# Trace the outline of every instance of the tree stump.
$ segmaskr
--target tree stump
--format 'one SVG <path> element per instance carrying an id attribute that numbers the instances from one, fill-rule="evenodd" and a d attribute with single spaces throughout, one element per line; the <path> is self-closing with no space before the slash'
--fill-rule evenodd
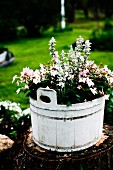
<path id="1" fill-rule="evenodd" d="M 31 127 L 25 137 L 25 139 L 23 145 L 24 150 L 21 158 L 19 163 L 21 166 L 21 170 L 25 170 L 23 169 L 30 170 L 78 170 L 113 170 L 113 126 L 108 126 L 110 125 L 105 124 L 103 128 L 103 136 L 101 140 L 95 145 L 87 149 L 80 151 L 75 152 L 63 153 L 47 150 L 41 148 L 34 143 L 32 135 L 32 129 Z"/>

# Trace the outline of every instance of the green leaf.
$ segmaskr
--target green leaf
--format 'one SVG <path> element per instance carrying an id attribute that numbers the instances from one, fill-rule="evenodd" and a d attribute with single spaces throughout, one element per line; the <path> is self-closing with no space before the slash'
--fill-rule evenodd
<path id="1" fill-rule="evenodd" d="M 68 101 L 66 104 L 66 106 L 72 106 L 72 104 Z"/>

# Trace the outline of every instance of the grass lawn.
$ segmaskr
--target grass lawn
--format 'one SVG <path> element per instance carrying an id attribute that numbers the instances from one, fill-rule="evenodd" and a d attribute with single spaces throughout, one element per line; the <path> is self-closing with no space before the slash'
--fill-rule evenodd
<path id="1" fill-rule="evenodd" d="M 29 98 L 26 98 L 23 93 L 21 93 L 17 95 L 16 93 L 17 87 L 15 83 L 12 84 L 12 79 L 15 74 L 19 75 L 19 74 L 23 68 L 24 67 L 29 67 L 33 69 L 36 69 L 39 65 L 41 63 L 46 63 L 51 60 L 51 56 L 49 54 L 49 48 L 48 44 L 51 37 L 55 37 L 55 38 L 57 42 L 56 49 L 60 52 L 63 48 L 66 52 L 69 48 L 69 47 L 76 39 L 80 35 L 85 39 L 89 39 L 92 31 L 91 29 L 84 28 L 84 25 L 83 28 L 74 28 L 73 31 L 64 32 L 60 33 L 52 33 L 54 32 L 45 33 L 44 37 L 39 38 L 29 39 L 19 40 L 11 43 L 3 44 L 2 45 L 7 48 L 14 53 L 15 57 L 15 59 L 12 65 L 6 67 L 0 68 L 0 99 L 5 100 L 7 99 L 15 102 L 20 103 L 21 108 L 25 109 L 25 108 L 29 107 Z M 99 52 L 95 51 L 97 52 L 91 52 L 91 56 L 90 59 L 93 60 L 98 64 L 101 62 L 104 64 L 108 65 L 109 68 L 113 70 L 113 52 Z"/>

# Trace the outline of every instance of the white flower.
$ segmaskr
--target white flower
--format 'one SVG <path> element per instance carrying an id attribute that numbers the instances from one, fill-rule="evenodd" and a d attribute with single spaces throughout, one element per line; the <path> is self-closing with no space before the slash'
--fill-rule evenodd
<path id="1" fill-rule="evenodd" d="M 85 41 L 85 46 L 86 48 L 90 48 L 91 46 L 91 42 L 88 40 Z"/>
<path id="2" fill-rule="evenodd" d="M 42 64 L 40 64 L 41 71 L 42 70 L 44 69 L 44 65 Z M 38 71 L 38 70 L 37 69 L 37 71 Z"/>
<path id="3" fill-rule="evenodd" d="M 18 87 L 19 86 L 19 82 L 21 81 L 17 81 L 16 83 Z M 23 80 L 22 82 L 24 82 Z M 20 79 L 21 79 L 21 78 L 20 77 Z"/>
<path id="4" fill-rule="evenodd" d="M 91 42 L 90 44 L 89 40 L 86 40 L 84 46 L 83 44 L 84 48 L 83 50 L 87 56 L 88 55 L 91 53 L 89 51 L 91 50 L 90 46 L 91 48 Z"/>
<path id="5" fill-rule="evenodd" d="M 14 102 L 12 102 L 8 100 L 9 101 L 4 101 L 0 102 L 0 107 L 1 105 L 5 107 L 5 109 L 12 110 L 10 111 L 15 111 L 19 113 L 23 112 L 22 111 L 22 110 L 19 105 L 21 104 Z"/>
<path id="6" fill-rule="evenodd" d="M 108 69 L 107 65 L 105 65 L 101 70 L 105 72 L 106 73 L 111 74 L 111 70 Z"/>
<path id="7" fill-rule="evenodd" d="M 21 89 L 19 87 L 16 92 L 18 94 L 19 93 Z"/>
<path id="8" fill-rule="evenodd" d="M 26 83 L 25 85 L 25 89 L 29 89 L 29 87 Z"/>
<path id="9" fill-rule="evenodd" d="M 76 52 L 76 57 L 79 58 L 81 57 L 81 52 L 77 51 Z"/>
<path id="10" fill-rule="evenodd" d="M 50 89 L 48 85 L 46 88 L 46 89 Z"/>
<path id="11" fill-rule="evenodd" d="M 110 95 L 105 95 L 105 99 L 108 100 L 109 100 Z"/>
<path id="12" fill-rule="evenodd" d="M 94 86 L 94 84 L 91 79 L 87 78 L 86 77 L 86 81 L 89 87 Z"/>
<path id="13" fill-rule="evenodd" d="M 40 83 L 39 82 L 39 80 L 37 79 L 33 79 L 33 83 L 36 84 Z"/>
<path id="14" fill-rule="evenodd" d="M 40 76 L 40 71 L 36 69 L 34 72 L 33 77 L 35 77 L 35 78 Z M 42 73 L 44 70 L 43 68 L 40 69 Z"/>
<path id="15" fill-rule="evenodd" d="M 35 83 L 36 84 L 41 82 L 41 79 L 39 70 L 35 70 L 34 73 L 33 79 L 33 83 Z M 45 72 L 45 71 L 42 67 L 41 73 L 42 71 L 42 76 Z"/>
<path id="16" fill-rule="evenodd" d="M 78 44 L 82 44 L 84 42 L 84 38 L 83 40 L 82 36 L 79 36 L 79 39 L 78 37 L 76 43 Z"/>
<path id="17" fill-rule="evenodd" d="M 79 90 L 83 88 L 82 87 L 81 85 L 77 85 L 79 86 L 77 87 Z"/>
<path id="18" fill-rule="evenodd" d="M 91 91 L 94 95 L 97 94 L 97 89 L 95 88 L 90 88 Z"/>
<path id="19" fill-rule="evenodd" d="M 69 73 L 67 72 L 63 73 L 66 75 L 63 76 L 68 77 Z"/>
<path id="20" fill-rule="evenodd" d="M 80 59 L 83 63 L 84 61 L 84 56 L 80 56 Z"/>
<path id="21" fill-rule="evenodd" d="M 80 77 L 79 80 L 79 82 L 85 83 L 87 79 L 88 78 Z"/>
<path id="22" fill-rule="evenodd" d="M 59 82 L 58 85 L 59 86 L 62 88 L 64 88 L 65 84 L 63 82 Z"/>
<path id="23" fill-rule="evenodd" d="M 14 82 L 17 77 L 17 75 L 13 76 L 12 84 Z"/>
<path id="24" fill-rule="evenodd" d="M 58 75 L 58 71 L 56 70 L 52 70 L 50 71 L 51 75 L 51 76 L 56 77 L 54 76 Z"/>
<path id="25" fill-rule="evenodd" d="M 67 78 L 69 80 L 73 80 L 74 79 L 74 75 L 70 74 L 69 75 Z"/>
<path id="26" fill-rule="evenodd" d="M 64 58 L 66 54 L 63 49 L 61 54 L 63 58 Z"/>
<path id="27" fill-rule="evenodd" d="M 110 83 L 113 84 L 113 77 L 110 77 L 109 80 Z"/>
<path id="28" fill-rule="evenodd" d="M 53 42 L 53 45 L 56 41 L 54 37 L 53 36 L 49 42 L 51 44 L 49 44 L 50 46 Z"/>

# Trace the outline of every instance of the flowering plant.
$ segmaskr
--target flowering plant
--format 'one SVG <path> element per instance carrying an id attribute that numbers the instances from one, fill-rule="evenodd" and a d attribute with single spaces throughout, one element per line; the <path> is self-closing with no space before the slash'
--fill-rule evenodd
<path id="1" fill-rule="evenodd" d="M 49 42 L 49 46 L 50 54 L 52 57 L 52 61 L 48 64 L 40 64 L 40 69 L 33 70 L 28 67 L 24 68 L 19 77 L 16 74 L 13 78 L 13 81 L 17 80 L 17 85 L 20 85 L 20 83 L 24 83 L 24 87 L 22 87 L 18 88 L 17 92 L 18 94 L 21 90 L 25 90 L 32 98 L 36 99 L 36 90 L 40 87 L 49 88 L 54 89 L 57 93 L 57 100 L 58 104 L 67 104 L 78 103 L 86 101 L 90 101 L 99 97 L 103 96 L 108 93 L 107 92 L 109 88 L 112 88 L 113 84 L 113 73 L 106 65 L 104 66 L 103 67 L 101 63 L 98 67 L 94 62 L 95 61 L 91 61 L 87 58 L 89 58 L 91 48 L 91 44 L 89 40 L 84 40 L 80 35 L 78 39 L 77 37 L 76 46 L 74 50 L 71 44 L 70 49 L 67 54 L 62 50 L 61 54 L 59 55 L 55 48 L 56 42 L 56 40 L 52 37 L 50 41 Z"/>
<path id="2" fill-rule="evenodd" d="M 26 129 L 31 125 L 30 116 L 30 110 L 28 109 L 26 109 L 22 111 L 21 107 L 20 109 L 20 105 L 19 103 L 11 102 L 10 100 L 6 100 L 4 101 L 0 100 L 0 132 L 1 134 L 5 134 L 11 137 L 15 137 L 20 133 L 22 133 L 22 129 L 24 131 Z"/>

